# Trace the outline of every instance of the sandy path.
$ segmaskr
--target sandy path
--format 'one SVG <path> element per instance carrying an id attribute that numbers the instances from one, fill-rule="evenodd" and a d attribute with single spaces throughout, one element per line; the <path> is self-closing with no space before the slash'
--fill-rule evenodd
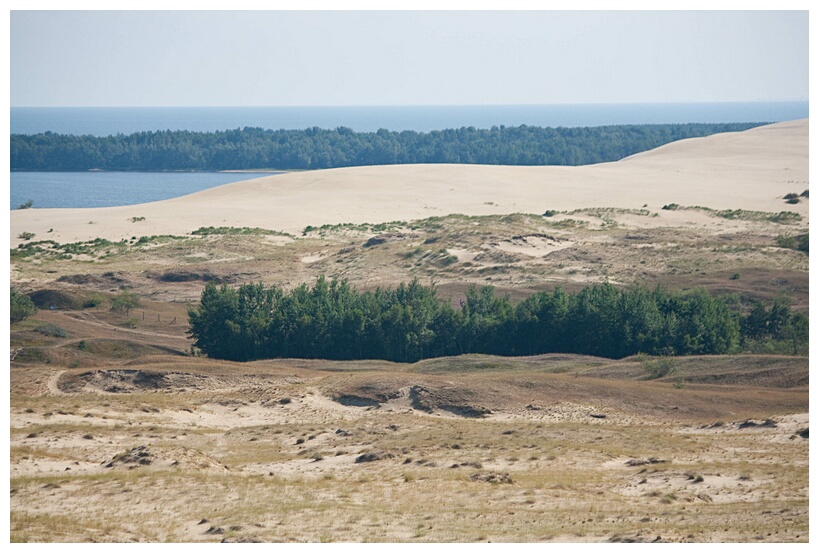
<path id="1" fill-rule="evenodd" d="M 48 378 L 47 383 L 47 389 L 49 394 L 57 396 L 66 395 L 66 393 L 61 390 L 58 385 L 59 378 L 67 371 L 62 370 L 57 372 L 53 375 Z"/>
<path id="2" fill-rule="evenodd" d="M 154 331 L 148 331 L 119 327 L 97 319 L 87 313 L 75 312 L 46 311 L 42 310 L 38 313 L 38 318 L 65 328 L 72 334 L 107 339 L 127 339 L 131 336 L 146 336 L 151 338 L 151 345 L 162 346 L 182 351 L 186 351 L 190 346 L 190 342 L 186 337 L 162 333 Z M 73 339 L 69 339 L 56 345 L 55 347 L 75 341 Z"/>
<path id="3" fill-rule="evenodd" d="M 20 232 L 35 232 L 35 239 L 51 239 L 64 243 L 103 237 L 112 240 L 152 234 L 185 234 L 203 226 L 259 227 L 298 233 L 307 225 L 411 220 L 457 213 L 480 215 L 520 212 L 529 213 L 590 207 L 608 207 L 659 210 L 664 204 L 703 205 L 716 209 L 742 209 L 777 212 L 787 209 L 808 216 L 808 202 L 788 206 L 781 198 L 789 192 L 799 193 L 808 188 L 808 119 L 755 128 L 741 133 L 728 133 L 680 141 L 616 162 L 580 167 L 535 166 L 427 165 L 370 166 L 290 173 L 225 185 L 175 199 L 141 205 L 90 209 L 35 209 L 11 211 L 11 245 L 16 248 Z M 144 221 L 133 223 L 131 217 L 145 217 Z"/>

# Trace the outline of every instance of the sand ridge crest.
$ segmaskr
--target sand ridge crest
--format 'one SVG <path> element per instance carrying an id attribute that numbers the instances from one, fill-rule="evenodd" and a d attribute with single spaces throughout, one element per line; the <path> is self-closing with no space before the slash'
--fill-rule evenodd
<path id="1" fill-rule="evenodd" d="M 646 206 L 658 211 L 664 204 L 701 205 L 715 209 L 742 209 L 778 212 L 787 209 L 808 216 L 807 204 L 785 205 L 783 195 L 808 189 L 808 119 L 756 128 L 739 133 L 728 133 L 681 141 L 616 162 L 578 167 L 429 164 L 353 167 L 290 173 L 225 185 L 178 198 L 146 204 L 105 208 L 12 210 L 11 216 L 11 242 L 13 248 L 23 241 L 16 237 L 23 232 L 34 232 L 38 239 L 49 238 L 63 243 L 100 238 L 119 241 L 137 233 L 183 235 L 208 225 L 263 228 L 298 234 L 308 225 L 351 223 L 375 223 L 450 214 L 483 215 L 518 212 L 527 213 L 594 207 L 637 209 Z M 146 217 L 136 229 L 132 217 Z"/>

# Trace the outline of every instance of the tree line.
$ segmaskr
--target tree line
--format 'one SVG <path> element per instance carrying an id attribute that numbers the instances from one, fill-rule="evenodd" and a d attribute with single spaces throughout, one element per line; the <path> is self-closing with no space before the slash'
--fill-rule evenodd
<path id="1" fill-rule="evenodd" d="M 346 282 L 320 277 L 312 288 L 304 283 L 287 293 L 281 287 L 250 284 L 235 288 L 207 283 L 198 307 L 189 307 L 190 334 L 197 349 L 210 357 L 239 361 L 267 358 L 380 359 L 409 363 L 426 358 L 473 353 L 513 356 L 560 352 L 620 358 L 639 353 L 658 355 L 725 354 L 740 352 L 745 345 L 776 342 L 790 353 L 806 352 L 808 340 L 808 320 L 804 314 L 792 312 L 786 300 L 777 300 L 769 307 L 759 303 L 744 315 L 734 301 L 713 296 L 704 289 L 677 292 L 639 287 L 620 290 L 608 284 L 590 286 L 574 294 L 560 289 L 537 293 L 515 305 L 490 286 L 470 288 L 458 309 L 438 298 L 435 287 L 421 285 L 417 280 L 395 287 L 359 292 Z"/>
<path id="2" fill-rule="evenodd" d="M 321 169 L 352 166 L 395 164 L 444 163 L 507 165 L 582 165 L 613 161 L 678 140 L 749 129 L 764 123 L 625 125 L 577 128 L 521 126 L 478 129 L 471 127 L 428 132 L 380 130 L 376 132 L 357 132 L 345 127 L 328 130 L 315 127 L 302 130 L 268 130 L 249 128 L 212 132 L 171 131 L 139 132 L 128 135 L 120 134 L 104 137 L 57 134 L 49 132 L 31 135 L 11 134 L 10 165 L 12 171 L 83 171 L 95 169 L 117 171 L 207 171 L 253 169 Z"/>

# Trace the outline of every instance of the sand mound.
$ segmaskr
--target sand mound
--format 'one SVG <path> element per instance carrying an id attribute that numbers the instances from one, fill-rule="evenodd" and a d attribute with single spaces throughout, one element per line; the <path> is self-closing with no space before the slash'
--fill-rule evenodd
<path id="1" fill-rule="evenodd" d="M 340 390 L 332 390 L 328 393 L 334 400 L 345 406 L 386 408 L 400 411 L 409 408 L 426 413 L 443 412 L 462 417 L 473 418 L 481 418 L 493 412 L 482 404 L 490 396 L 486 393 L 457 384 L 446 382 L 426 381 L 422 384 L 415 384 L 396 387 L 396 381 L 366 381 L 358 386 L 348 386 Z"/>
<path id="2" fill-rule="evenodd" d="M 199 451 L 183 447 L 172 447 L 156 448 L 143 444 L 116 455 L 111 459 L 102 463 L 105 468 L 111 469 L 120 467 L 130 470 L 141 467 L 167 468 L 174 467 L 185 470 L 204 470 L 222 472 L 227 472 L 228 468 L 222 463 Z"/>
<path id="3" fill-rule="evenodd" d="M 154 391 L 180 389 L 198 389 L 203 386 L 208 377 L 186 373 L 168 373 L 155 371 L 130 369 L 116 370 L 108 370 L 90 371 L 75 375 L 64 375 L 58 382 L 58 386 L 62 392 L 79 393 L 95 392 L 122 393 L 132 393 L 142 391 Z"/>
<path id="4" fill-rule="evenodd" d="M 134 233 L 132 217 L 146 217 L 139 228 L 147 234 L 187 234 L 200 227 L 211 225 L 243 227 L 249 226 L 298 233 L 309 225 L 406 221 L 456 213 L 479 215 L 599 207 L 658 210 L 665 204 L 699 205 L 717 209 L 740 209 L 778 212 L 787 209 L 808 217 L 807 201 L 792 205 L 783 202 L 783 195 L 808 189 L 808 119 L 760 127 L 740 133 L 729 133 L 681 141 L 617 162 L 580 167 L 448 165 L 438 164 L 357 167 L 283 174 L 226 185 L 179 198 L 147 204 L 95 209 L 40 209 L 16 210 L 11 213 L 12 248 L 23 241 L 16 236 L 25 231 L 63 243 L 102 238 L 113 240 L 129 239 Z"/>
<path id="5" fill-rule="evenodd" d="M 494 246 L 501 250 L 512 253 L 517 253 L 533 257 L 541 257 L 547 255 L 552 252 L 571 247 L 574 243 L 565 239 L 543 234 L 526 235 L 514 236 L 507 240 L 502 241 Z"/>
<path id="6" fill-rule="evenodd" d="M 33 292 L 29 294 L 35 306 L 40 309 L 53 310 L 76 310 L 82 308 L 84 300 L 80 295 L 72 291 L 47 289 Z"/>

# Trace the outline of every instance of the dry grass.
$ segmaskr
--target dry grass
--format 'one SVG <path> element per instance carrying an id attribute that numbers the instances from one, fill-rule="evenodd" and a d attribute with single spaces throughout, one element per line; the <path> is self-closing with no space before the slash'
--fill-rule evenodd
<path id="1" fill-rule="evenodd" d="M 535 215 L 449 216 L 410 222 L 405 226 L 378 230 L 338 225 L 316 230 L 286 242 L 274 243 L 262 235 L 218 235 L 161 242 L 150 248 L 127 246 L 116 257 L 84 261 L 27 257 L 12 260 L 15 280 L 38 288 L 50 282 L 60 288 L 72 288 L 68 282 L 53 283 L 59 277 L 82 283 L 82 288 L 110 295 L 122 287 L 129 287 L 144 297 L 161 301 L 134 310 L 140 328 L 171 332 L 168 322 L 174 315 L 182 322 L 186 305 L 160 302 L 196 302 L 207 278 L 233 283 L 262 282 L 288 287 L 315 280 L 319 274 L 346 279 L 359 288 L 370 289 L 416 278 L 424 282 L 435 281 L 443 296 L 457 301 L 468 284 L 492 284 L 515 299 L 535 291 L 560 285 L 571 289 L 606 280 L 621 284 L 692 286 L 702 285 L 714 291 L 735 293 L 767 300 L 783 291 L 783 283 L 799 308 L 807 307 L 807 279 L 808 257 L 803 253 L 776 245 L 783 225 L 766 220 L 717 220 L 712 226 L 634 215 L 623 209 L 604 212 L 613 223 L 595 227 L 589 224 L 567 227 L 565 219 Z M 92 316 L 119 326 L 122 322 L 104 307 L 91 311 Z M 600 210 L 589 209 L 571 215 L 576 218 L 587 214 L 589 221 L 599 221 Z M 163 280 L 169 270 L 184 274 L 181 281 Z M 806 232 L 807 222 L 799 222 L 793 232 Z"/>
<path id="2" fill-rule="evenodd" d="M 807 232 L 808 221 L 779 221 L 758 212 L 728 219 L 710 210 L 659 210 L 659 205 L 646 209 L 589 208 L 541 215 L 453 215 L 379 225 L 329 225 L 290 237 L 252 233 L 132 240 L 65 260 L 51 253 L 12 257 L 11 283 L 26 290 L 49 289 L 99 305 L 74 311 L 46 310 L 11 328 L 10 407 L 10 539 L 14 542 L 211 542 L 225 539 L 276 542 L 530 542 L 543 541 L 808 542 L 808 440 L 798 434 L 809 426 L 808 361 L 805 357 L 741 356 L 680 358 L 660 372 L 655 359 L 636 356 L 618 361 L 576 355 L 543 355 L 519 359 L 472 355 L 402 365 L 383 361 L 268 360 L 242 364 L 191 356 L 186 324 L 186 304 L 198 301 L 206 279 L 236 284 L 258 281 L 290 288 L 322 275 L 347 279 L 362 290 L 418 279 L 437 284 L 440 296 L 457 304 L 470 284 L 492 284 L 515 302 L 535 291 L 561 286 L 572 291 L 594 282 L 679 288 L 698 286 L 750 300 L 788 294 L 799 311 L 808 308 L 808 256 L 777 245 L 777 236 Z M 110 299 L 125 288 L 139 294 L 143 304 L 126 315 L 109 311 Z M 45 324 L 59 325 L 67 336 L 45 336 L 34 329 Z M 377 460 L 355 462 L 366 453 Z"/>
<path id="3" fill-rule="evenodd" d="M 452 360 L 453 373 L 424 375 L 428 361 L 395 373 L 373 361 L 364 372 L 322 361 L 304 362 L 309 368 L 288 367 L 288 361 L 214 367 L 213 361 L 187 357 L 184 369 L 212 374 L 214 383 L 197 390 L 166 389 L 114 394 L 87 387 L 76 393 L 55 395 L 21 387 L 35 367 L 13 367 L 11 455 L 11 541 L 218 541 L 226 538 L 271 541 L 600 541 L 626 539 L 676 541 L 807 541 L 807 439 L 791 438 L 807 418 L 787 416 L 780 394 L 790 394 L 794 412 L 807 412 L 807 389 L 783 390 L 731 387 L 738 400 L 726 406 L 715 400 L 721 387 L 677 390 L 667 383 L 580 377 L 543 371 L 534 358 L 514 360 L 474 356 Z M 331 400 L 335 391 L 373 393 L 375 383 L 387 389 L 410 382 L 432 389 L 459 390 L 464 399 L 491 401 L 492 416 L 467 419 L 434 409 L 429 413 L 406 406 L 346 407 Z M 150 452 L 151 464 L 106 464 L 140 445 Z M 602 360 L 566 356 L 541 362 L 595 370 Z M 736 423 L 764 412 L 778 426 L 741 430 Z M 651 405 L 630 404 L 631 388 L 650 397 Z M 660 458 L 665 463 L 628 467 L 626 460 Z M 356 457 L 367 452 L 379 452 L 382 460 L 356 464 Z M 56 379 L 58 387 L 71 388 L 76 369 Z M 715 364 L 743 366 L 741 358 L 715 359 Z M 667 402 L 696 407 L 674 413 Z M 436 373 L 442 373 L 447 360 L 437 360 Z M 289 371 L 290 381 L 276 377 Z"/>

